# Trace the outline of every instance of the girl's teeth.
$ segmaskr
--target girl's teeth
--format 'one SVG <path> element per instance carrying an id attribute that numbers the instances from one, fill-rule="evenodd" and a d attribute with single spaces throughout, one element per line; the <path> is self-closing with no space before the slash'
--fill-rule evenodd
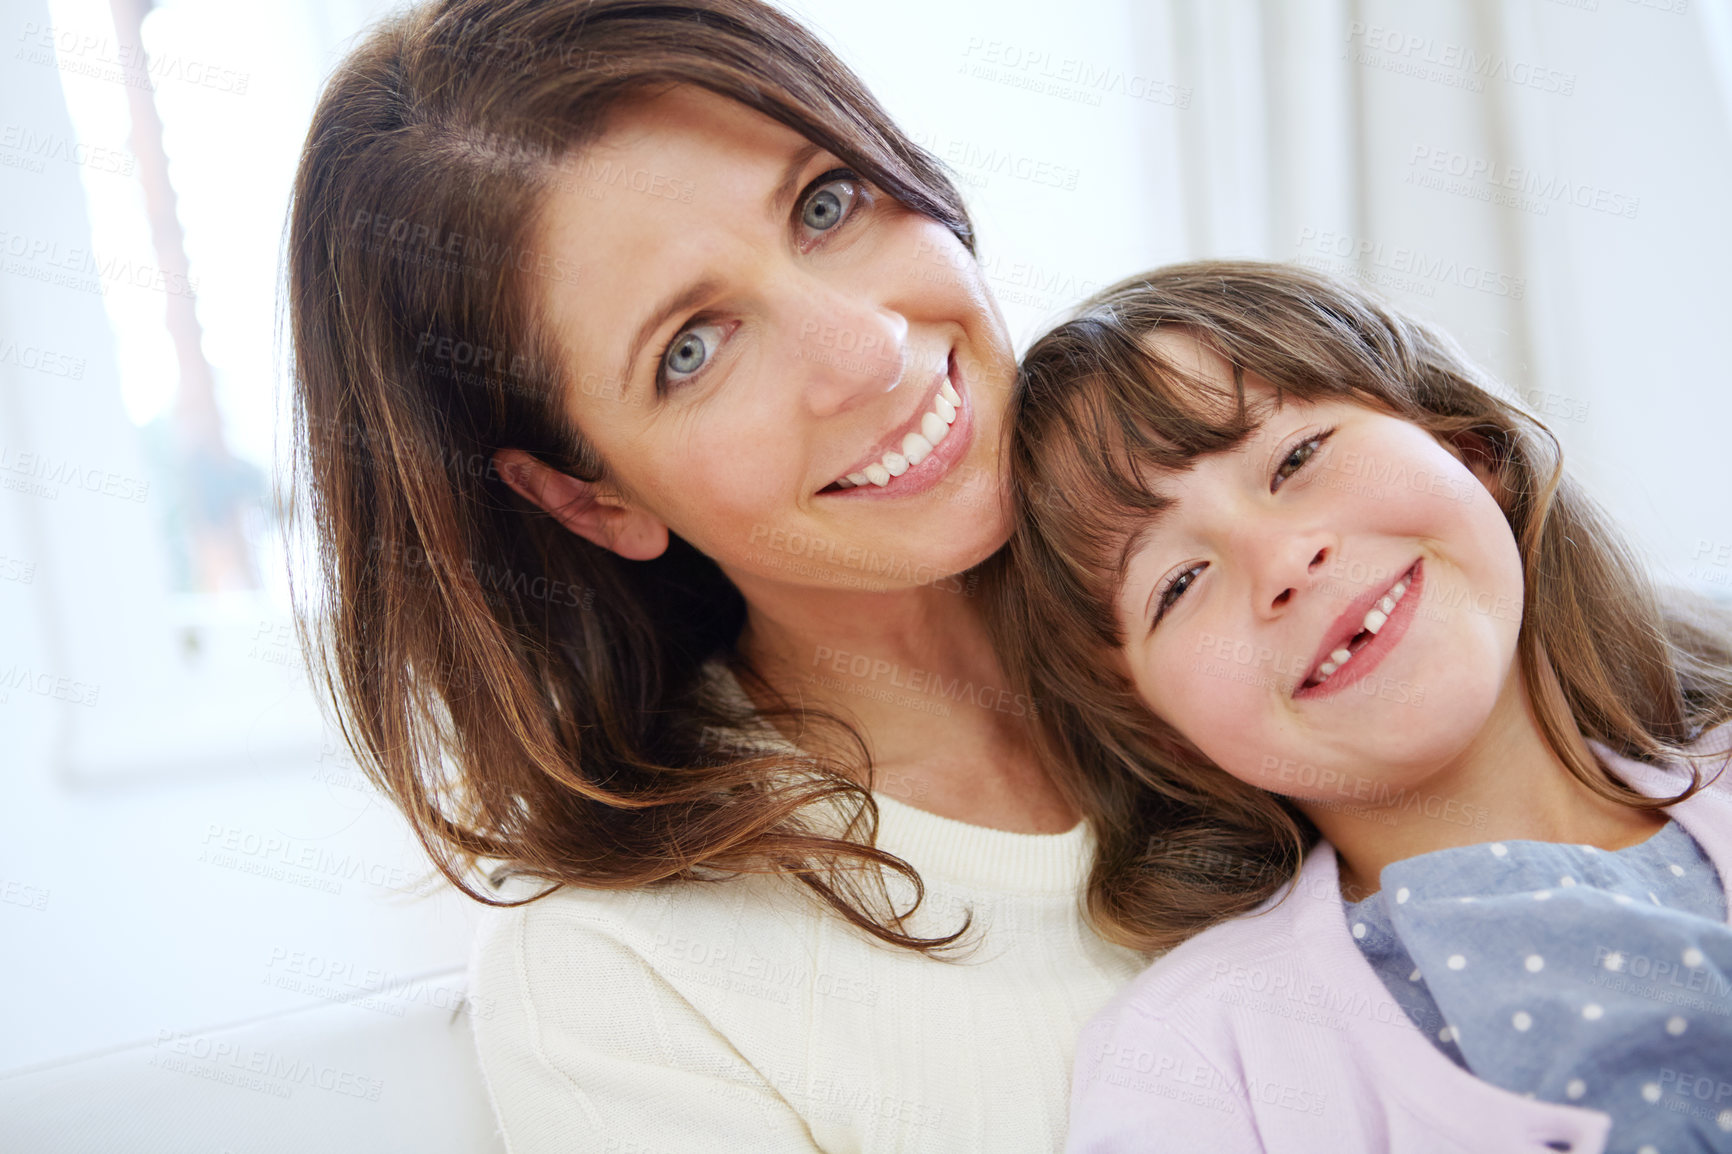
<path id="1" fill-rule="evenodd" d="M 904 436 L 899 451 L 887 451 L 879 460 L 834 482 L 840 490 L 870 484 L 881 487 L 887 484 L 891 477 L 900 476 L 910 468 L 919 465 L 947 435 L 956 418 L 961 398 L 950 382 L 945 380 L 933 401 L 933 407 L 922 416 L 918 432 L 910 432 Z"/>
<path id="2" fill-rule="evenodd" d="M 1408 588 L 1407 580 L 1399 582 L 1367 612 L 1362 623 L 1362 629 L 1373 634 L 1378 633 Z M 1315 682 L 1320 684 L 1347 662 L 1354 652 L 1343 647 L 1335 650 L 1318 668 Z"/>

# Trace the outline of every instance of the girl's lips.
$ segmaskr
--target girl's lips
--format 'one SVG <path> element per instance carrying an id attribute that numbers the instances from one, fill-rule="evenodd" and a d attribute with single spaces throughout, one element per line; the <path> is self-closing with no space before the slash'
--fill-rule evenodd
<path id="1" fill-rule="evenodd" d="M 1422 559 L 1411 566 L 1407 590 L 1381 629 L 1356 651 L 1351 658 L 1324 681 L 1314 685 L 1301 684 L 1291 695 L 1296 701 L 1328 697 L 1362 679 L 1375 669 L 1405 634 L 1417 610 L 1423 590 L 1424 572 Z M 1373 597 L 1367 604 L 1366 609 L 1378 599 Z"/>
<path id="2" fill-rule="evenodd" d="M 919 465 L 911 467 L 882 486 L 867 484 L 840 490 L 827 489 L 817 494 L 831 500 L 866 500 L 916 495 L 936 486 L 956 463 L 963 458 L 971 445 L 974 428 L 971 391 L 965 385 L 953 351 L 947 365 L 948 379 L 960 397 L 956 418 L 945 437 Z"/>

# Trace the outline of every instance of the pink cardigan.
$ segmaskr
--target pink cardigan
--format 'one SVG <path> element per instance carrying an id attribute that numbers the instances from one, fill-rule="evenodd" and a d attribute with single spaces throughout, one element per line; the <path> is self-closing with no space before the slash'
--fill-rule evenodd
<path id="1" fill-rule="evenodd" d="M 1477 1079 L 1442 1055 L 1404 1015 L 1349 935 L 1333 848 L 1323 842 L 1307 856 L 1298 878 L 1253 915 L 1218 925 L 1177 947 L 1133 981 L 1090 1021 L 1078 1038 L 1066 1154 L 1126 1154 L 1130 1152 L 1316 1154 L 1367 1151 L 1429 1152 L 1603 1154 L 1610 1119 L 1598 1110 L 1526 1098 Z M 1732 765 L 1717 783 L 1668 811 L 1701 846 L 1725 883 L 1732 878 Z M 1686 775 L 1631 762 L 1594 743 L 1594 751 L 1631 786 L 1651 796 L 1677 792 Z M 1732 738 L 1732 726 L 1724 726 L 1699 747 L 1719 752 Z M 1704 777 L 1712 777 L 1724 762 L 1700 761 Z"/>

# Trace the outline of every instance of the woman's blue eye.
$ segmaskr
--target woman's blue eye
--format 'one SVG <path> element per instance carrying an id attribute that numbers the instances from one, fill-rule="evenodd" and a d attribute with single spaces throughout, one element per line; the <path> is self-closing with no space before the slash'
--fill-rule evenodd
<path id="1" fill-rule="evenodd" d="M 669 347 L 663 361 L 666 378 L 671 382 L 691 377 L 706 365 L 720 339 L 721 327 L 712 323 L 693 327 L 678 334 Z"/>
<path id="2" fill-rule="evenodd" d="M 830 180 L 814 191 L 805 201 L 802 207 L 801 220 L 806 227 L 821 232 L 831 229 L 845 217 L 857 195 L 857 183 L 851 176 Z"/>

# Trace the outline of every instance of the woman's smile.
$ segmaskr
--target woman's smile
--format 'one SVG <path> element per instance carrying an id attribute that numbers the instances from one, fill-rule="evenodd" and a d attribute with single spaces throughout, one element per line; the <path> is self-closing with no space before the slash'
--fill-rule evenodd
<path id="1" fill-rule="evenodd" d="M 973 437 L 972 409 L 962 385 L 953 351 L 947 355 L 943 371 L 935 375 L 915 416 L 903 421 L 834 482 L 819 491 L 819 495 L 847 496 L 855 500 L 873 497 L 903 497 L 925 492 L 939 483 L 968 451 Z"/>

